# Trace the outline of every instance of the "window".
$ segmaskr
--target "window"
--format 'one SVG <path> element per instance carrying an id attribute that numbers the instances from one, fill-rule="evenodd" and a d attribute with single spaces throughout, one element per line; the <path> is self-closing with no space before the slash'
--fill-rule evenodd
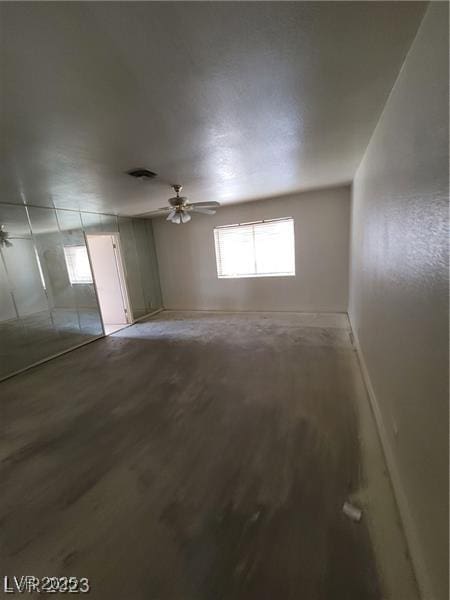
<path id="1" fill-rule="evenodd" d="M 295 276 L 295 268 L 294 222 L 292 218 L 277 219 L 219 227 L 214 228 L 215 246 L 218 278 L 266 277 L 271 276 Z"/>
<path id="2" fill-rule="evenodd" d="M 89 261 L 86 248 L 83 244 L 79 246 L 64 246 L 64 252 L 66 264 L 70 282 L 72 284 L 88 284 L 93 282 Z"/>

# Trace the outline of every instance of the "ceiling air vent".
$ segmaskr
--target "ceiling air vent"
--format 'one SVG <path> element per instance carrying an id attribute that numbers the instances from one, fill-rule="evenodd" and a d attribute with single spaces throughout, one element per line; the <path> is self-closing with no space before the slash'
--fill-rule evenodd
<path id="1" fill-rule="evenodd" d="M 143 169 L 142 168 L 138 169 L 133 169 L 127 172 L 130 176 L 140 179 L 151 179 L 156 178 L 157 174 L 147 169 Z"/>

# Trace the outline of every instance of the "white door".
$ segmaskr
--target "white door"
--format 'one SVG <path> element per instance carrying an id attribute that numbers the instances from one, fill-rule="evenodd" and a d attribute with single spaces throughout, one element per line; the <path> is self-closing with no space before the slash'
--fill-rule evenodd
<path id="1" fill-rule="evenodd" d="M 88 235 L 87 239 L 91 263 L 95 281 L 102 318 L 105 325 L 113 325 L 127 324 L 129 320 L 127 305 L 125 282 L 123 279 L 123 273 L 117 246 L 117 241 L 114 235 L 108 234 L 103 234 L 99 235 Z"/>

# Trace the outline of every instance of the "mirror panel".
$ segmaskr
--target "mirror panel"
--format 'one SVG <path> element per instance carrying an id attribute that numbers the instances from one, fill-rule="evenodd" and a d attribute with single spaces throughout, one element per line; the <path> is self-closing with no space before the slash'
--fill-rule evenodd
<path id="1" fill-rule="evenodd" d="M 83 338 L 90 337 L 96 337 L 103 334 L 103 327 L 90 265 L 82 280 L 77 283 L 72 283 L 71 286 L 77 313 L 80 331 Z M 73 252 L 73 260 L 77 261 L 78 258 L 86 260 L 87 254 L 87 249 L 82 220 L 80 213 L 66 210 L 57 210 L 57 216 L 63 247 L 70 257 Z M 67 276 L 70 285 L 70 276 L 66 267 Z"/>
<path id="2" fill-rule="evenodd" d="M 118 233 L 118 226 L 117 217 L 113 215 L 98 214 L 92 213 L 81 212 L 81 215 L 84 232 L 88 234 L 103 233 Z"/>
<path id="3" fill-rule="evenodd" d="M 133 219 L 125 217 L 118 217 L 120 240 L 123 255 L 128 291 L 134 319 L 144 316 L 147 312 L 141 277 L 140 266 L 138 257 L 133 225 Z"/>
<path id="4" fill-rule="evenodd" d="M 152 224 L 150 220 L 138 219 L 133 219 L 133 229 L 134 233 L 143 294 L 145 307 L 145 313 L 149 313 L 161 307 L 161 293 L 159 283 L 159 277 L 156 256 L 156 251 L 154 245 Z"/>
<path id="5" fill-rule="evenodd" d="M 4 350 L 0 367 L 0 377 L 41 359 L 43 350 L 41 343 L 53 335 L 45 289 L 40 272 L 26 208 L 22 206 L 0 205 L 0 223 L 8 234 L 7 243 L 2 243 L 0 248 L 2 267 L 1 271 L 2 299 L 0 333 Z"/>
<path id="6" fill-rule="evenodd" d="M 42 329 L 48 327 L 48 336 L 42 340 L 43 353 L 56 354 L 67 348 L 78 345 L 81 341 L 78 313 L 75 298 L 68 274 L 63 244 L 55 210 L 43 208 L 30 207 L 28 210 L 33 237 L 47 298 L 49 309 L 49 319 L 46 323 L 42 320 L 40 325 Z M 37 323 L 37 315 L 33 320 L 33 324 Z M 50 336 L 50 328 L 55 336 Z"/>
<path id="7" fill-rule="evenodd" d="M 147 220 L 42 207 L 29 207 L 0 203 L 0 223 L 9 236 L 0 243 L 0 379 L 42 360 L 102 335 L 103 328 L 85 240 L 85 233 L 119 233 L 120 242 L 131 306 L 134 320 L 161 307 L 161 291 L 151 221 Z"/>

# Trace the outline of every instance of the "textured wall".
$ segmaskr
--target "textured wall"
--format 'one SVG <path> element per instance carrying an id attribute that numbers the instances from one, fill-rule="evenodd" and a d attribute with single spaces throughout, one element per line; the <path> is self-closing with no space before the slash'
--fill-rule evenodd
<path id="1" fill-rule="evenodd" d="M 384 110 L 355 178 L 353 188 L 350 315 L 382 418 L 382 431 L 388 449 L 410 541 L 425 600 L 448 600 L 448 246 L 448 19 L 446 3 L 431 3 Z"/>
<path id="2" fill-rule="evenodd" d="M 348 279 L 349 187 L 339 187 L 236 205 L 221 207 L 214 217 L 195 215 L 189 224 L 178 226 L 161 219 L 154 220 L 154 231 L 160 270 L 164 307 L 176 309 L 213 309 L 218 310 L 347 311 Z M 293 217 L 295 226 L 296 277 L 271 277 L 228 279 L 217 279 L 213 231 L 214 226 L 281 217 Z"/>

